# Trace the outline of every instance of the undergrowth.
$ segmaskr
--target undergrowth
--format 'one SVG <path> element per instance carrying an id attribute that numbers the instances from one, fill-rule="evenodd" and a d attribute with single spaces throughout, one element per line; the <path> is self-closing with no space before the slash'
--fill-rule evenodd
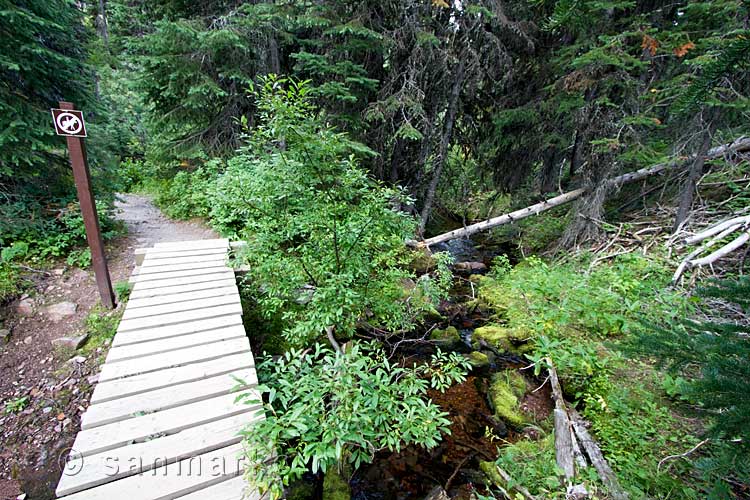
<path id="1" fill-rule="evenodd" d="M 671 275 L 669 262 L 659 257 L 632 253 L 618 256 L 606 262 L 596 262 L 593 255 L 583 254 L 552 264 L 532 256 L 512 268 L 503 257 L 498 259 L 492 273 L 480 282 L 480 300 L 495 313 L 491 320 L 510 332 L 512 338 L 522 338 L 534 347 L 527 356 L 539 372 L 543 366 L 542 358 L 549 357 L 556 366 L 567 398 L 577 406 L 588 421 L 608 460 L 632 498 L 698 498 L 696 490 L 680 479 L 688 470 L 683 464 L 676 464 L 667 472 L 657 470 L 658 461 L 672 452 L 678 453 L 692 447 L 696 441 L 684 423 L 667 403 L 658 372 L 646 363 L 626 359 L 620 352 L 620 344 L 641 330 L 644 321 L 676 321 L 692 312 L 695 304 L 682 293 L 667 288 Z M 517 481 L 544 498 L 566 498 L 554 467 L 554 444 L 550 437 L 538 441 L 524 440 L 502 449 L 497 463 Z"/>

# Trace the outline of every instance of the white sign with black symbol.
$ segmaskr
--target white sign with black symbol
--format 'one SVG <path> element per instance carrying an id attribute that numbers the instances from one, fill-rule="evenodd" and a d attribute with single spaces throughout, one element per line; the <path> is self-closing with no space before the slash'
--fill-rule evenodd
<path id="1" fill-rule="evenodd" d="M 82 112 L 77 110 L 68 110 L 53 108 L 52 110 L 53 121 L 57 135 L 65 136 L 86 137 L 86 130 Z"/>

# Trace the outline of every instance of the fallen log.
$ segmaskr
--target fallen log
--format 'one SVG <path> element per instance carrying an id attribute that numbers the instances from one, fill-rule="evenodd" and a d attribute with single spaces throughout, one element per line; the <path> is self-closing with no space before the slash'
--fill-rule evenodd
<path id="1" fill-rule="evenodd" d="M 750 241 L 750 216 L 743 216 L 733 218 L 715 225 L 695 235 L 684 240 L 687 245 L 699 243 L 713 236 L 711 240 L 689 254 L 680 264 L 673 275 L 672 284 L 676 285 L 685 271 L 691 267 L 696 267 L 708 265 L 730 254 Z M 705 256 L 698 258 L 698 256 L 708 251 L 726 237 L 739 230 L 740 234 L 727 244 Z"/>
<path id="2" fill-rule="evenodd" d="M 579 188 L 519 210 L 477 223 L 426 239 L 418 244 L 426 247 L 458 238 L 466 238 L 473 234 L 502 225 L 514 222 L 573 201 L 581 197 L 588 191 L 584 188 Z M 614 187 L 640 180 L 656 174 L 668 169 L 675 168 L 694 158 L 694 156 L 684 160 L 668 162 L 621 175 L 605 181 L 610 185 Z M 733 142 L 710 149 L 706 155 L 706 160 L 713 160 L 727 155 L 750 151 L 750 137 L 740 137 Z"/>
<path id="3" fill-rule="evenodd" d="M 575 474 L 575 464 L 580 469 L 586 468 L 587 464 L 586 460 L 572 431 L 571 423 L 567 411 L 567 407 L 556 370 L 550 358 L 545 358 L 545 363 L 547 364 L 553 399 L 555 403 L 554 417 L 555 435 L 556 463 L 564 472 L 566 480 L 570 480 L 574 478 Z"/>
<path id="4" fill-rule="evenodd" d="M 606 486 L 611 497 L 616 500 L 628 500 L 628 495 L 621 486 L 614 472 L 609 465 L 603 455 L 598 445 L 588 431 L 582 418 L 575 409 L 571 408 L 569 413 L 574 431 L 578 438 L 582 446 L 605 486 Z"/>

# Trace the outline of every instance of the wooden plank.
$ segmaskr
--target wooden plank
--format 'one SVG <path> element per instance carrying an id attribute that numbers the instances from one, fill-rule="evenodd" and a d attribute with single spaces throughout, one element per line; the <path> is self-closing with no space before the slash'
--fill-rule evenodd
<path id="1" fill-rule="evenodd" d="M 165 304 L 171 304 L 193 300 L 216 297 L 226 295 L 239 295 L 236 284 L 232 283 L 227 286 L 207 289 L 162 295 L 151 297 L 135 298 L 130 298 L 127 303 L 127 310 L 135 310 L 144 307 L 148 307 Z"/>
<path id="2" fill-rule="evenodd" d="M 180 366 L 109 381 L 102 381 L 97 384 L 90 400 L 92 404 L 129 396 L 202 379 L 231 372 L 237 370 L 254 366 L 254 360 L 251 352 L 245 352 L 207 361 Z"/>
<path id="3" fill-rule="evenodd" d="M 153 316 L 157 316 L 185 311 L 232 304 L 240 304 L 240 296 L 236 292 L 232 294 L 228 294 L 212 297 L 189 300 L 167 304 L 160 304 L 137 308 L 133 308 L 127 307 L 122 316 L 122 320 Z"/>
<path id="4" fill-rule="evenodd" d="M 242 321 L 241 316 L 237 314 L 221 316 L 188 322 L 168 325 L 140 330 L 118 332 L 114 338 L 112 344 L 114 346 L 128 345 L 137 343 L 154 341 L 183 335 L 187 335 L 203 331 L 208 331 L 221 328 L 238 325 L 242 325 Z"/>
<path id="5" fill-rule="evenodd" d="M 242 314 L 242 305 L 236 302 L 232 304 L 204 307 L 206 308 L 195 308 L 191 310 L 145 317 L 126 319 L 122 320 L 118 328 L 118 332 L 151 328 L 177 323 L 181 323 L 213 317 L 227 315 L 238 314 Z"/>
<path id="6" fill-rule="evenodd" d="M 138 283 L 149 281 L 158 281 L 172 278 L 191 277 L 200 275 L 211 274 L 229 270 L 224 264 L 220 264 L 209 267 L 201 266 L 195 269 L 191 269 L 165 272 L 156 273 L 136 274 L 131 277 L 131 282 Z"/>
<path id="7" fill-rule="evenodd" d="M 155 275 L 165 275 L 169 272 L 187 271 L 219 267 L 230 268 L 226 264 L 225 260 L 214 259 L 214 260 L 202 262 L 195 262 L 176 264 L 153 265 L 147 266 L 142 266 L 138 269 L 137 276 L 141 277 Z"/>
<path id="8" fill-rule="evenodd" d="M 234 372 L 170 387 L 131 396 L 91 405 L 82 416 L 81 429 L 88 429 L 135 417 L 140 414 L 151 413 L 191 403 L 234 392 L 240 388 L 244 389 L 257 383 L 255 368 L 245 368 Z M 244 381 L 245 385 L 238 383 L 237 379 Z"/>
<path id="9" fill-rule="evenodd" d="M 234 477 L 241 476 L 245 468 L 245 462 L 242 457 L 242 445 L 236 444 L 157 468 L 148 473 L 128 477 L 65 497 L 69 500 L 133 500 L 138 499 L 161 500 L 171 500 L 214 485 Z"/>
<path id="10" fill-rule="evenodd" d="M 193 249 L 194 250 L 187 249 L 180 251 L 181 250 L 161 249 L 139 249 L 143 251 L 144 261 L 147 254 L 150 259 L 170 258 L 207 255 L 227 255 L 227 250 L 223 248 Z"/>
<path id="11" fill-rule="evenodd" d="M 152 341 L 126 345 L 119 345 L 111 348 L 107 356 L 107 362 L 124 360 L 162 353 L 194 346 L 202 345 L 233 338 L 242 338 L 246 337 L 246 333 L 242 325 L 236 325 L 234 326 L 212 330 L 176 337 L 171 337 Z"/>
<path id="12" fill-rule="evenodd" d="M 246 406 L 246 412 L 237 415 L 183 430 L 175 434 L 89 456 L 82 461 L 76 454 L 69 458 L 70 464 L 65 468 L 72 473 L 64 473 L 55 493 L 59 496 L 67 495 L 126 477 L 150 471 L 156 467 L 179 461 L 240 442 L 241 438 L 238 433 L 248 425 L 260 418 L 257 407 Z M 223 497 L 213 497 L 218 500 Z"/>
<path id="13" fill-rule="evenodd" d="M 229 239 L 208 239 L 206 240 L 192 240 L 184 241 L 162 242 L 154 244 L 153 248 L 149 249 L 149 253 L 155 250 L 167 249 L 176 250 L 197 249 L 220 248 L 229 249 Z"/>
<path id="14" fill-rule="evenodd" d="M 107 361 L 102 368 L 99 378 L 100 381 L 111 380 L 182 365 L 204 361 L 242 352 L 250 352 L 250 347 L 247 338 L 235 338 L 208 344 L 172 351 L 167 356 L 162 353 L 138 358 L 111 362 Z"/>
<path id="15" fill-rule="evenodd" d="M 134 292 L 149 289 L 153 289 L 173 287 L 177 285 L 191 285 L 197 283 L 201 283 L 229 279 L 234 279 L 234 272 L 224 267 L 224 270 L 217 271 L 211 274 L 181 277 L 151 281 L 136 281 L 133 290 Z M 166 293 L 173 293 L 173 291 L 165 292 Z"/>
<path id="16" fill-rule="evenodd" d="M 250 491 L 247 483 L 243 476 L 240 475 L 204 489 L 199 490 L 186 496 L 180 497 L 180 500 L 261 500 L 261 496 L 257 491 Z"/>
<path id="17" fill-rule="evenodd" d="M 247 405 L 236 403 L 237 394 L 228 394 L 213 398 L 144 415 L 79 432 L 72 448 L 83 457 L 122 447 L 133 442 L 142 442 L 157 438 L 162 435 L 170 435 L 185 429 L 211 422 L 246 411 Z"/>
<path id="18" fill-rule="evenodd" d="M 128 304 L 134 299 L 138 299 L 158 297 L 165 295 L 173 295 L 190 292 L 206 290 L 217 288 L 236 286 L 236 282 L 233 272 L 231 275 L 217 280 L 200 281 L 195 283 L 182 284 L 157 288 L 134 288 L 130 296 Z"/>
<path id="19" fill-rule="evenodd" d="M 171 265 L 188 264 L 219 261 L 222 262 L 226 262 L 227 256 L 226 252 L 204 255 L 193 255 L 178 257 L 173 257 L 169 258 L 159 257 L 159 254 L 145 258 L 143 264 L 139 267 L 144 268 L 166 265 Z"/>

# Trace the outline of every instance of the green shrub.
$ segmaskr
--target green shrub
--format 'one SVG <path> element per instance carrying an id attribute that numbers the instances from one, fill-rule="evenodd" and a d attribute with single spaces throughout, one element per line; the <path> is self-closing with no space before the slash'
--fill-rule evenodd
<path id="1" fill-rule="evenodd" d="M 227 170 L 218 179 L 211 201 L 211 222 L 224 235 L 245 237 L 248 244 L 242 256 L 249 264 L 254 285 L 263 292 L 258 298 L 259 307 L 269 317 L 280 314 L 289 326 L 284 334 L 292 345 L 301 345 L 321 337 L 326 329 L 333 329 L 337 338 L 350 339 L 358 328 L 381 332 L 407 332 L 428 311 L 432 310 L 434 301 L 445 293 L 449 280 L 439 278 L 449 273 L 443 258 L 433 279 L 426 274 L 413 282 L 415 275 L 406 268 L 410 257 L 404 250 L 404 241 L 413 236 L 416 225 L 414 218 L 393 208 L 394 203 L 406 200 L 402 192 L 375 183 L 359 165 L 356 154 L 367 154 L 370 150 L 328 127 L 307 99 L 307 85 L 271 78 L 265 81 L 258 94 L 261 123 L 253 132 L 249 145 L 228 162 Z"/>
<path id="2" fill-rule="evenodd" d="M 243 434 L 249 465 L 247 475 L 249 482 L 263 492 L 270 491 L 274 498 L 280 498 L 284 487 L 302 476 L 310 467 L 313 473 L 330 471 L 349 463 L 355 468 L 372 461 L 376 452 L 385 449 L 396 451 L 407 445 L 415 444 L 429 448 L 437 445 L 443 432 L 449 432 L 447 415 L 425 397 L 429 386 L 442 391 L 452 383 L 464 381 L 467 364 L 459 354 L 436 355 L 429 364 L 410 367 L 400 367 L 389 361 L 384 352 L 373 344 L 355 344 L 340 354 L 317 343 L 309 349 L 288 351 L 283 357 L 268 359 L 258 365 L 260 379 L 266 383 L 257 388 L 265 397 L 265 419 L 253 423 Z M 239 396 L 248 404 L 255 405 L 259 402 L 248 392 Z"/>

